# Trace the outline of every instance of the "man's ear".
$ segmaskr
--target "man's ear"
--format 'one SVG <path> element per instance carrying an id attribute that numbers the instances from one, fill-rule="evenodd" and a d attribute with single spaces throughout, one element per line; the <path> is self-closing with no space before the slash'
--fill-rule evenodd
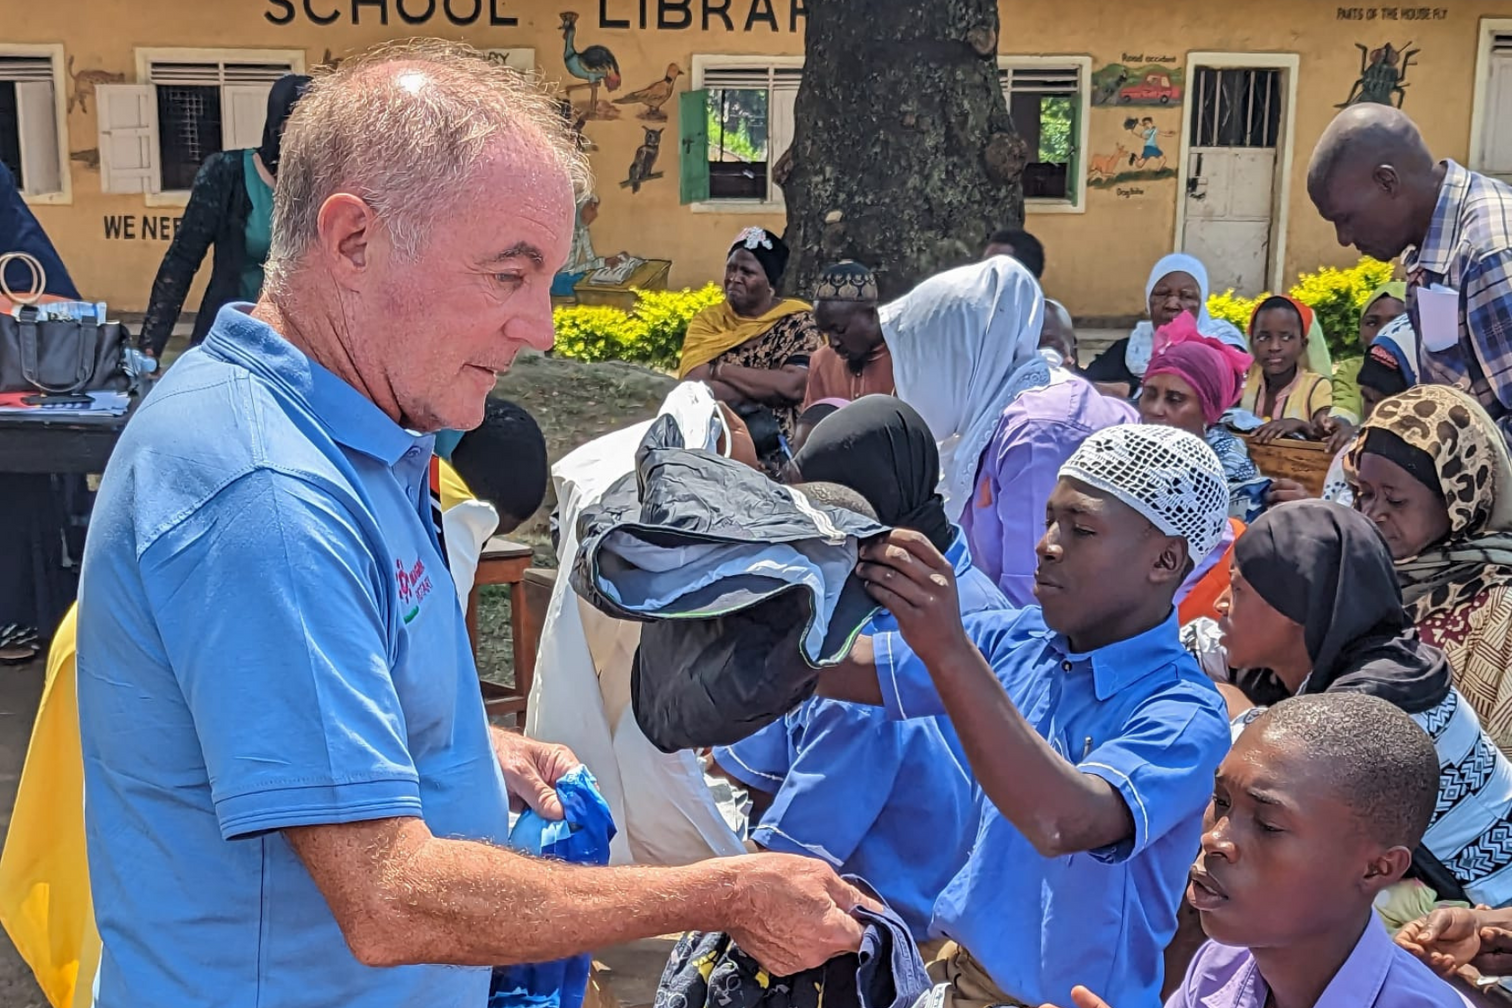
<path id="1" fill-rule="evenodd" d="M 1412 864 L 1412 853 L 1407 847 L 1395 846 L 1384 851 L 1370 860 L 1364 873 L 1359 879 L 1362 890 L 1373 896 L 1400 881 Z"/>
<path id="2" fill-rule="evenodd" d="M 379 222 L 376 213 L 364 200 L 352 193 L 337 193 L 327 198 L 320 208 L 317 220 L 317 247 L 313 251 L 341 288 L 355 289 L 361 285 L 363 274 L 370 264 Z"/>
<path id="3" fill-rule="evenodd" d="M 1394 196 L 1400 191 L 1401 186 L 1400 177 L 1396 169 L 1387 163 L 1375 168 L 1372 174 L 1372 178 L 1376 185 L 1385 192 Z"/>
<path id="4" fill-rule="evenodd" d="M 1174 581 L 1178 584 L 1186 579 L 1193 566 L 1188 550 L 1188 544 L 1184 538 L 1165 536 L 1163 544 L 1155 559 L 1150 572 L 1150 581 L 1155 584 L 1169 584 Z"/>

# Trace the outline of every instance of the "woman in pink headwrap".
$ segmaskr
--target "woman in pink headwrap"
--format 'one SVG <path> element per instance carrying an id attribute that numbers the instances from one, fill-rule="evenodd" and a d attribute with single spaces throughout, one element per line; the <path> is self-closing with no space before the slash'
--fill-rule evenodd
<path id="1" fill-rule="evenodd" d="M 1203 438 L 1221 460 L 1230 485 L 1230 516 L 1248 523 L 1263 510 L 1265 482 L 1240 439 L 1218 423 L 1221 416 L 1240 399 L 1252 356 L 1214 338 L 1201 335 L 1188 316 L 1181 316 L 1157 332 L 1156 347 L 1148 366 L 1138 404 L 1143 422 L 1177 427 Z"/>

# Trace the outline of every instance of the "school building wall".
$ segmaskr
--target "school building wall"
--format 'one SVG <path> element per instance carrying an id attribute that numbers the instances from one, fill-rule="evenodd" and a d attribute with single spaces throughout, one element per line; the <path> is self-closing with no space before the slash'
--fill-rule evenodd
<path id="1" fill-rule="evenodd" d="M 1046 289 L 1080 316 L 1133 316 L 1141 311 L 1143 279 L 1154 259 L 1178 246 L 1178 216 L 1190 202 L 1183 190 L 1192 68 L 1248 62 L 1282 67 L 1285 83 L 1282 136 L 1269 203 L 1275 261 L 1265 263 L 1263 285 L 1321 265 L 1353 262 L 1313 210 L 1305 191 L 1306 164 L 1315 139 L 1361 76 L 1362 49 L 1377 59 L 1389 42 L 1399 63 L 1410 49 L 1401 99 L 1438 155 L 1469 161 L 1477 77 L 1486 75 L 1493 18 L 1512 19 L 1512 0 L 1436 0 L 1442 7 L 1340 6 L 1308 0 L 1231 4 L 1174 0 L 1154 7 L 1093 0 L 1003 0 L 1000 51 L 1005 56 L 1080 57 L 1089 70 L 1084 87 L 1110 80 L 1110 67 L 1169 70 L 1187 91 L 1167 104 L 1093 103 L 1087 110 L 1087 148 L 1077 153 L 1081 207 L 1031 207 L 1025 223 L 1048 247 Z M 460 39 L 482 48 L 533 49 L 534 67 L 549 78 L 575 84 L 564 70 L 563 10 L 577 12 L 577 50 L 606 45 L 617 58 L 624 84 L 609 100 L 656 83 L 673 62 L 683 71 L 676 92 L 690 90 L 699 56 L 802 56 L 804 0 L 135 0 L 114 5 L 94 0 L 56 0 L 47 4 L 12 4 L 0 27 L 0 58 L 29 46 L 61 46 L 58 101 L 66 153 L 64 192 L 33 199 L 35 210 L 86 296 L 106 299 L 119 311 L 141 311 L 183 199 L 101 192 L 96 85 L 143 83 L 141 49 L 297 50 L 305 68 L 386 39 L 425 34 Z M 745 225 L 783 226 L 781 208 L 692 208 L 680 202 L 678 96 L 663 105 L 666 121 L 647 120 L 635 106 L 601 108 L 609 117 L 584 122 L 601 202 L 590 232 L 597 253 L 669 261 L 673 288 L 717 279 L 723 251 Z M 1134 171 L 1128 159 L 1141 142 L 1126 120 L 1149 116 L 1163 138 L 1164 169 Z M 650 177 L 631 187 L 630 176 L 652 130 L 663 130 Z M 186 308 L 196 305 L 208 262 Z"/>

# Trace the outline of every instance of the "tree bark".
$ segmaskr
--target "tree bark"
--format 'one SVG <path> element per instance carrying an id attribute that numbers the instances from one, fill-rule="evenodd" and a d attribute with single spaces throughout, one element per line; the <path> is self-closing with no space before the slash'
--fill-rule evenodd
<path id="1" fill-rule="evenodd" d="M 785 194 L 788 222 L 786 240 L 794 252 L 786 289 L 799 296 L 810 293 L 820 273 L 830 262 L 851 257 L 875 269 L 884 299 L 898 296 L 929 275 L 976 259 L 992 230 L 1023 224 L 1022 174 L 1028 151 L 1014 130 L 1000 87 L 996 63 L 999 20 L 996 0 L 808 0 L 804 75 L 796 100 L 794 141 L 776 174 Z"/>

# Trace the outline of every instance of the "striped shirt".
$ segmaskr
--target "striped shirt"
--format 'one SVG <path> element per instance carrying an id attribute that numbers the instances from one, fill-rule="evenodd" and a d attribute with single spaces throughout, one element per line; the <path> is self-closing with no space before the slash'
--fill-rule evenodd
<path id="1" fill-rule="evenodd" d="M 1474 394 L 1497 422 L 1505 437 L 1512 441 L 1512 188 L 1494 179 L 1445 160 L 1445 175 L 1430 227 L 1420 247 L 1408 251 L 1403 261 L 1409 276 L 1409 313 L 1419 337 L 1422 378 L 1427 383 L 1452 385 Z M 1437 283 L 1459 291 L 1459 341 L 1445 350 L 1430 352 L 1423 334 L 1416 303 L 1417 289 Z"/>

